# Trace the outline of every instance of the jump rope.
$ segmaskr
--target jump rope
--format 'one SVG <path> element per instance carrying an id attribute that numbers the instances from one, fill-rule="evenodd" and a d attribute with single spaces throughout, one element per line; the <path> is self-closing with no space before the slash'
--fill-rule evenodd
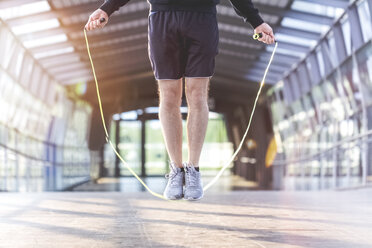
<path id="1" fill-rule="evenodd" d="M 104 117 L 104 115 L 98 82 L 93 61 L 91 55 L 86 29 L 84 27 L 84 34 L 86 45 L 87 50 L 95 82 L 96 89 L 99 108 L 103 127 L 105 134 L 105 138 L 107 142 L 110 146 L 116 155 L 133 176 L 140 182 L 147 191 L 155 197 L 168 201 L 164 196 L 151 190 L 143 180 L 137 175 L 120 154 L 116 149 L 109 136 Z M 275 41 L 275 46 L 265 71 L 258 91 L 256 96 L 251 114 L 249 120 L 248 125 L 242 139 L 238 147 L 232 156 L 224 166 L 220 170 L 214 178 L 204 187 L 204 191 L 206 191 L 219 180 L 223 173 L 229 166 L 234 160 L 240 151 L 243 145 L 250 128 L 256 108 L 257 103 L 263 87 L 270 67 L 274 58 L 278 45 L 278 41 Z M 263 37 L 263 33 L 253 34 L 253 39 L 257 40 Z M 101 18 L 100 21 L 102 23 L 106 21 L 105 18 Z"/>

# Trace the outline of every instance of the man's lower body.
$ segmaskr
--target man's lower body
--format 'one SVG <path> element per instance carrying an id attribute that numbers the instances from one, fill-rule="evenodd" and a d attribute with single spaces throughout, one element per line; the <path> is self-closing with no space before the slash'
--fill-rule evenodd
<path id="1" fill-rule="evenodd" d="M 202 184 L 198 165 L 208 122 L 208 94 L 209 82 L 214 72 L 214 60 L 218 50 L 218 31 L 216 15 L 212 13 L 177 11 L 164 11 L 150 14 L 149 21 L 149 55 L 156 79 L 158 79 L 160 103 L 159 117 L 166 146 L 171 162 L 171 172 L 168 176 L 169 180 L 163 196 L 169 199 L 179 199 L 183 197 L 189 200 L 199 200 L 203 195 Z M 188 152 L 188 161 L 182 164 L 182 120 L 180 110 L 182 95 L 182 78 L 185 78 L 185 91 L 188 107 L 187 130 Z M 185 181 L 185 188 L 183 191 L 183 181 Z"/>

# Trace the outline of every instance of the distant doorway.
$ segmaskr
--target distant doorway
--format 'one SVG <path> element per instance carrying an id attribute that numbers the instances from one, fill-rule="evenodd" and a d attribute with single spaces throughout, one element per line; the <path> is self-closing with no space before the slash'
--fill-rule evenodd
<path id="1" fill-rule="evenodd" d="M 169 172 L 169 158 L 165 146 L 161 131 L 160 121 L 156 119 L 157 115 L 153 113 L 147 116 L 146 114 L 137 115 L 131 119 L 123 119 L 115 120 L 112 126 L 112 137 L 115 136 L 120 139 L 116 143 L 119 152 L 131 168 L 140 176 L 162 176 Z M 214 175 L 228 160 L 233 152 L 233 145 L 228 139 L 225 123 L 222 115 L 211 112 L 202 154 L 200 160 L 200 166 L 206 175 Z M 184 119 L 183 124 L 183 161 L 187 161 L 188 154 L 187 153 L 186 121 Z M 115 158 L 111 160 L 117 162 L 119 167 L 120 176 L 132 176 L 123 164 Z M 124 114 L 120 114 L 120 116 L 128 116 L 129 111 Z"/>

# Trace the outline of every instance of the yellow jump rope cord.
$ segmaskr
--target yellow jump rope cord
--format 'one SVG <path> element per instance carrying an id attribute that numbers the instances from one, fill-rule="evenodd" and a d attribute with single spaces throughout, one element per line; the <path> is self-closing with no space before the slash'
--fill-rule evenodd
<path id="1" fill-rule="evenodd" d="M 102 104 L 99 87 L 92 58 L 91 56 L 87 34 L 84 28 L 84 33 L 86 44 L 88 54 L 91 65 L 96 87 L 97 96 L 101 117 L 102 122 L 106 138 L 106 140 L 110 145 L 112 149 L 116 155 L 130 172 L 146 189 L 149 193 L 158 198 L 169 201 L 162 195 L 152 191 L 140 177 L 131 169 L 127 163 L 121 156 L 111 141 L 108 133 L 104 117 L 104 114 Z M 225 165 L 213 179 L 213 180 L 204 187 L 204 191 L 205 190 L 209 189 L 221 176 L 226 169 L 233 161 L 241 149 L 250 128 L 253 117 L 259 97 L 261 93 L 270 66 L 272 62 L 277 48 L 278 44 L 276 41 L 275 47 L 272 54 L 268 65 L 265 71 L 264 77 L 260 84 L 260 85 L 254 104 L 246 131 L 242 139 L 238 148 L 227 163 Z"/>
<path id="2" fill-rule="evenodd" d="M 96 87 L 98 101 L 101 117 L 104 130 L 107 142 L 108 142 L 118 158 L 119 158 L 124 165 L 130 172 L 146 189 L 146 190 L 154 196 L 164 200 L 169 200 L 162 196 L 162 195 L 152 191 L 146 184 L 129 166 L 126 162 L 121 156 L 111 141 L 109 136 L 104 118 L 104 114 L 102 104 L 99 87 L 95 71 L 95 69 L 91 55 L 86 31 L 84 28 L 84 33 L 86 44 L 88 54 L 91 65 L 94 78 Z"/>
<path id="3" fill-rule="evenodd" d="M 278 44 L 278 42 L 275 42 L 275 46 L 271 56 L 270 60 L 266 69 L 258 91 L 254 103 L 247 127 L 243 137 L 237 149 L 232 156 L 228 161 L 221 169 L 218 173 L 213 179 L 213 180 L 208 183 L 204 188 L 205 191 L 209 189 L 214 183 L 216 183 L 223 173 L 229 166 L 234 160 L 240 151 L 243 145 L 250 128 L 256 108 L 258 100 L 265 82 L 268 72 L 274 58 Z"/>

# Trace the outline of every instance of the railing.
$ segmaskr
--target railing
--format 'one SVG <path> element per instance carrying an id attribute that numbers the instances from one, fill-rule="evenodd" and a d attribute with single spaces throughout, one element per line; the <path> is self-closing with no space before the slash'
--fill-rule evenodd
<path id="1" fill-rule="evenodd" d="M 31 137 L 23 135 L 15 130 L 0 125 L 0 191 L 50 191 L 63 190 L 79 183 L 89 180 L 94 172 L 94 167 L 91 162 L 98 160 L 92 157 L 98 156 L 98 154 L 90 153 L 86 145 L 70 147 L 66 146 L 60 146 Z"/>
<path id="2" fill-rule="evenodd" d="M 275 130 L 278 143 L 283 152 L 274 163 L 274 169 L 282 168 L 277 174 L 299 181 L 308 182 L 313 179 L 321 184 L 328 180 L 328 185 L 322 188 L 333 188 L 363 186 L 372 182 L 372 136 L 372 109 L 371 72 L 368 61 L 372 54 L 371 17 L 372 1 L 358 0 L 350 4 L 345 13 L 339 18 L 308 55 L 291 71 L 284 77 L 282 86 L 278 85 L 269 97 L 274 104 L 272 110 L 279 114 L 274 119 Z M 352 123 L 355 130 L 351 134 L 343 124 Z M 304 118 L 297 118 L 301 112 Z"/>
<path id="3" fill-rule="evenodd" d="M 25 191 L 62 190 L 87 179 L 92 175 L 97 174 L 96 169 L 97 154 L 89 151 L 86 142 L 86 132 L 89 128 L 91 109 L 88 104 L 69 95 L 63 86 L 49 73 L 43 67 L 24 46 L 20 40 L 13 33 L 6 23 L 0 20 L 0 164 L 0 191 Z M 65 146 L 72 143 L 72 146 Z"/>
<path id="4" fill-rule="evenodd" d="M 333 145 L 327 148 L 322 151 L 309 155 L 303 156 L 302 155 L 300 159 L 288 160 L 275 160 L 275 165 L 279 165 L 296 164 L 311 161 L 318 159 L 326 154 L 335 150 L 343 146 L 351 144 L 349 143 L 351 142 L 358 141 L 359 145 L 362 143 L 367 143 L 372 142 L 372 137 L 367 139 L 364 139 L 372 135 L 372 130 L 369 130 L 368 132 L 350 137 L 349 137 L 337 142 Z"/>

